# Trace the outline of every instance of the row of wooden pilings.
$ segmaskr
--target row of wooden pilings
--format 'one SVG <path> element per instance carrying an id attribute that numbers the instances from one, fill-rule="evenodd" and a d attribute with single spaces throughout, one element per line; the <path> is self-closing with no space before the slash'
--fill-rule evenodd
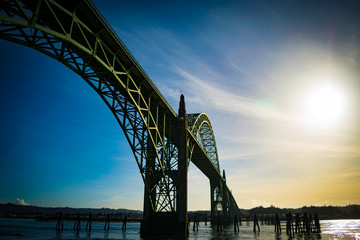
<path id="1" fill-rule="evenodd" d="M 220 233 L 223 231 L 223 225 L 224 225 L 221 220 L 221 217 L 219 216 L 217 216 L 216 221 L 214 225 L 214 227 L 216 227 L 217 232 Z M 200 219 L 200 217 L 199 216 L 195 216 L 193 220 L 193 232 L 197 232 L 198 230 Z M 235 232 L 239 231 L 239 224 L 240 226 L 242 225 L 241 218 L 238 219 L 236 215 L 234 217 L 234 230 Z M 207 216 L 205 216 L 205 217 L 203 220 L 206 226 L 208 221 Z"/>
<path id="2" fill-rule="evenodd" d="M 305 213 L 293 215 L 290 211 L 286 215 L 286 234 L 291 237 L 298 234 L 321 233 L 320 224 L 319 218 L 317 212 L 313 215 L 310 213 Z M 277 213 L 274 215 L 266 215 L 265 220 L 265 224 L 271 225 L 275 225 L 274 232 L 278 234 L 282 233 L 282 228 L 280 218 Z M 242 224 L 242 220 L 235 215 L 233 220 L 234 228 L 234 232 L 239 232 Z M 257 215 L 255 214 L 253 218 L 253 232 L 255 233 L 260 232 L 260 227 Z M 216 222 L 216 229 L 219 234 L 223 231 L 223 225 L 219 216 Z M 197 232 L 198 230 L 200 218 L 197 216 L 195 216 L 193 222 L 193 231 Z M 264 223 L 264 217 L 262 214 L 261 219 L 262 226 Z M 249 226 L 249 218 L 247 218 L 247 223 Z M 205 225 L 207 225 L 207 219 L 205 219 Z"/>
<path id="3" fill-rule="evenodd" d="M 290 212 L 289 211 L 286 215 L 286 231 L 287 235 L 292 236 L 296 234 L 308 233 L 321 233 L 319 216 L 316 212 L 313 217 L 311 213 L 304 213 L 300 215 L 298 212 L 295 216 Z M 278 233 L 282 233 L 280 218 L 278 214 L 277 213 L 275 214 L 274 223 L 275 227 L 274 232 Z M 253 231 L 256 232 L 260 232 L 259 222 L 258 221 L 256 213 L 254 216 L 254 224 Z"/>
<path id="4" fill-rule="evenodd" d="M 82 219 L 80 214 L 78 214 L 76 219 L 64 219 L 64 217 L 63 213 L 59 213 L 57 218 L 56 229 L 58 231 L 62 231 L 64 228 L 64 220 L 72 221 L 73 220 L 74 221 L 74 225 L 73 227 L 74 231 L 80 231 L 81 229 L 81 223 Z M 90 213 L 86 221 L 86 228 L 84 228 L 88 231 L 91 231 L 93 221 L 99 221 L 99 219 L 94 219 L 92 214 Z M 105 219 L 101 219 L 105 222 L 104 229 L 105 230 L 109 230 L 110 228 L 110 223 L 111 219 L 110 218 L 110 214 L 107 214 Z M 128 220 L 126 214 L 125 217 L 121 220 L 122 222 L 122 231 L 126 231 L 127 224 Z"/>

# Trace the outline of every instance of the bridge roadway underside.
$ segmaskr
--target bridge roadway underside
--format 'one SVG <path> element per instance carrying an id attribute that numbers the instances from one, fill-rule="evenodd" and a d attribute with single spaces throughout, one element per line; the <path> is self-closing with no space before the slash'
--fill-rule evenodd
<path id="1" fill-rule="evenodd" d="M 191 141 L 196 145 L 197 145 L 194 149 L 192 153 L 191 159 L 191 163 L 192 161 L 196 167 L 197 166 L 202 173 L 207 176 L 210 181 L 213 180 L 223 181 L 223 179 L 221 175 L 214 165 L 209 159 L 209 158 L 206 153 L 200 145 L 199 143 L 191 133 L 189 129 L 188 132 L 190 137 L 190 141 Z"/>

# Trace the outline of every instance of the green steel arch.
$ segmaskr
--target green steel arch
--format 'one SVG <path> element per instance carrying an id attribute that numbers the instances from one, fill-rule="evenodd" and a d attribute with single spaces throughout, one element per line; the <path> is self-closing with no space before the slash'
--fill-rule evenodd
<path id="1" fill-rule="evenodd" d="M 220 167 L 217 149 L 214 132 L 211 124 L 210 119 L 206 113 L 199 113 L 195 114 L 187 114 L 187 120 L 188 128 L 204 150 L 206 154 L 216 169 L 220 178 L 209 178 L 210 182 L 211 213 L 211 220 L 213 224 L 217 223 L 218 219 L 222 218 L 223 223 L 225 218 L 229 218 L 229 212 L 228 203 L 229 199 L 224 185 L 226 179 L 222 179 L 221 176 Z M 190 158 L 194 158 L 199 157 L 190 153 Z M 195 159 L 191 159 L 192 162 L 196 161 Z"/>
<path id="2" fill-rule="evenodd" d="M 195 114 L 187 114 L 187 123 L 188 127 L 191 132 L 196 138 L 205 151 L 207 155 L 218 171 L 220 174 L 220 166 L 219 162 L 215 137 L 210 120 L 207 114 L 205 113 L 199 113 Z"/>
<path id="3" fill-rule="evenodd" d="M 177 169 L 177 147 L 174 142 L 171 134 L 176 114 L 163 96 L 120 39 L 93 4 L 89 1 L 84 0 L 0 0 L 0 38 L 35 49 L 61 62 L 80 76 L 98 93 L 111 111 L 124 132 L 132 150 L 144 182 L 152 210 L 156 212 L 176 212 L 176 188 L 173 181 L 172 171 Z"/>
<path id="4" fill-rule="evenodd" d="M 144 197 L 144 220 L 154 213 L 158 213 L 165 218 L 173 219 L 174 213 L 178 213 L 179 222 L 187 222 L 187 168 L 190 160 L 210 179 L 212 204 L 212 212 L 217 215 L 222 208 L 224 213 L 227 209 L 224 196 L 231 196 L 234 200 L 221 175 L 214 133 L 209 118 L 205 113 L 182 115 L 178 116 L 108 23 L 90 0 L 0 0 L 0 38 L 35 49 L 62 63 L 84 79 L 98 94 L 112 112 L 123 131 L 133 153 L 145 186 Z"/>

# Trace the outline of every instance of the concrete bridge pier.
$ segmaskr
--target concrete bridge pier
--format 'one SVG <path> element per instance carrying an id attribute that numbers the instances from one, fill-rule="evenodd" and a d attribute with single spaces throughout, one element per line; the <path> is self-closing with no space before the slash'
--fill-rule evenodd
<path id="1" fill-rule="evenodd" d="M 226 203 L 225 205 L 223 201 L 224 199 L 223 189 L 223 185 L 221 180 L 211 180 L 210 178 L 211 204 L 211 224 L 214 225 L 222 225 L 226 224 Z"/>
<path id="2" fill-rule="evenodd" d="M 140 232 L 142 236 L 157 236 L 161 235 L 178 236 L 180 237 L 187 236 L 189 232 L 189 228 L 187 206 L 187 171 L 188 167 L 187 124 L 184 96 L 181 94 L 178 118 L 172 129 L 175 142 L 175 144 L 178 148 L 178 161 L 177 170 L 169 170 L 172 171 L 169 177 L 171 176 L 176 189 L 176 205 L 174 211 L 154 211 L 150 201 L 156 201 L 156 193 L 154 192 L 151 197 L 145 186 L 144 203 L 144 211 L 143 220 L 141 224 Z M 151 187 L 154 187 L 158 183 L 152 179 L 145 179 L 149 182 Z M 154 161 L 150 160 L 146 167 L 150 167 L 154 166 Z M 147 175 L 150 178 L 152 177 Z"/>
<path id="3" fill-rule="evenodd" d="M 212 225 L 216 225 L 220 224 L 223 225 L 227 225 L 233 222 L 234 220 L 234 207 L 230 198 L 230 195 L 227 190 L 226 184 L 226 180 L 214 180 L 210 180 L 211 198 L 211 223 Z M 224 179 L 225 179 L 225 175 L 224 174 Z"/>

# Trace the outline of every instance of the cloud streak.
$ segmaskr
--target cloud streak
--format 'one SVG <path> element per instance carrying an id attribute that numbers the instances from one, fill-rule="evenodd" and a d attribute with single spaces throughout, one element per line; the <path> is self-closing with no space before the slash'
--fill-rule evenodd
<path id="1" fill-rule="evenodd" d="M 24 199 L 17 198 L 15 202 L 16 205 L 20 205 L 25 206 L 30 205 L 24 201 Z"/>

